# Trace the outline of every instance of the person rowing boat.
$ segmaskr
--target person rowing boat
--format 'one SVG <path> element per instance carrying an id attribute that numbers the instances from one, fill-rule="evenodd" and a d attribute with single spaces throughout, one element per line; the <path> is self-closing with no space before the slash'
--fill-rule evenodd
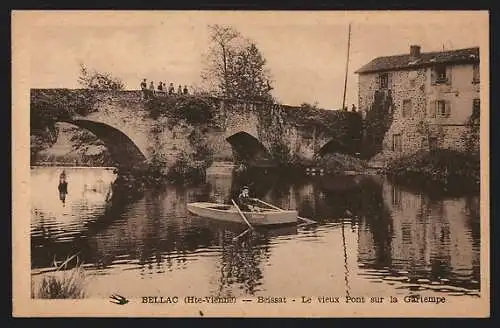
<path id="1" fill-rule="evenodd" d="M 238 196 L 238 205 L 242 211 L 251 212 L 259 212 L 262 210 L 256 206 L 256 199 L 249 196 L 249 188 L 248 186 L 244 186 L 241 190 L 239 195 Z"/>

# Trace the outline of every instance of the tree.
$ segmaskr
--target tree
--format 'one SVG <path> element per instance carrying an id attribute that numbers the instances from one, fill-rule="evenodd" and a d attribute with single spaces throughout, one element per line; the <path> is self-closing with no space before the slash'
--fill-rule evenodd
<path id="1" fill-rule="evenodd" d="M 209 25 L 211 45 L 207 56 L 208 62 L 206 69 L 202 74 L 202 79 L 212 84 L 211 87 L 215 87 L 219 89 L 219 92 L 227 96 L 228 95 L 229 77 L 229 67 L 236 52 L 237 42 L 241 37 L 240 33 L 231 27 L 223 26 L 215 24 L 217 25 Z"/>
<path id="2" fill-rule="evenodd" d="M 89 71 L 84 63 L 80 63 L 80 75 L 78 79 L 79 84 L 85 89 L 102 90 L 122 90 L 125 88 L 125 84 L 119 78 L 113 77 L 110 73 L 104 72 L 99 72 L 95 70 Z"/>
<path id="3" fill-rule="evenodd" d="M 230 89 L 233 97 L 238 98 L 260 100 L 271 100 L 272 98 L 270 92 L 272 89 L 270 82 L 269 71 L 265 68 L 266 61 L 254 43 L 250 43 L 248 46 L 238 52 L 235 58 L 234 64 L 231 68 L 231 79 L 232 85 Z"/>
<path id="4" fill-rule="evenodd" d="M 216 93 L 229 97 L 263 100 L 271 100 L 270 90 L 272 90 L 269 71 L 265 68 L 266 62 L 256 45 L 256 44 L 242 37 L 240 33 L 231 27 L 216 25 L 209 26 L 211 35 L 210 38 L 212 43 L 209 49 L 206 66 L 202 74 L 202 79 L 209 84 L 209 88 L 216 89 Z"/>

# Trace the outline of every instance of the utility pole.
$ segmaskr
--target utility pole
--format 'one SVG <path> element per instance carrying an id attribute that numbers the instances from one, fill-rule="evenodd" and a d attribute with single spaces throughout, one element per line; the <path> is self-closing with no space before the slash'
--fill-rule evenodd
<path id="1" fill-rule="evenodd" d="M 349 23 L 348 34 L 347 56 L 346 63 L 345 79 L 344 84 L 343 98 L 342 105 L 342 110 L 344 110 L 345 106 L 346 90 L 347 86 L 348 72 L 349 61 L 350 45 L 351 27 L 351 23 Z"/>

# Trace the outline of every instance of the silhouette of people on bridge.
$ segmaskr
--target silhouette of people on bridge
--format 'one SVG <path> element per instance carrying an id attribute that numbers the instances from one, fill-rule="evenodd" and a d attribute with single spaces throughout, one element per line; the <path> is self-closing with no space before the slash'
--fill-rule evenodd
<path id="1" fill-rule="evenodd" d="M 153 98 L 156 94 L 157 91 L 160 94 L 167 93 L 167 91 L 169 95 L 188 95 L 189 91 L 187 85 L 182 86 L 181 84 L 178 85 L 177 92 L 175 91 L 174 82 L 169 83 L 168 88 L 164 81 L 159 81 L 156 87 L 154 86 L 154 82 L 152 81 L 149 82 L 149 87 L 146 77 L 141 81 L 140 85 L 142 93 L 142 99 L 148 99 Z"/>

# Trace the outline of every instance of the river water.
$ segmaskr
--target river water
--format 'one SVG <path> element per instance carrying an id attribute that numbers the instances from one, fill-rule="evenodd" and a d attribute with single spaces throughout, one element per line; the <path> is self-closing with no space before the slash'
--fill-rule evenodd
<path id="1" fill-rule="evenodd" d="M 59 175 L 64 168 L 52 167 L 31 168 L 32 212 L 31 227 L 32 274 L 35 280 L 52 270 L 56 262 L 77 254 L 86 272 L 86 298 L 106 298 L 116 292 L 129 298 L 166 295 L 233 296 L 282 296 L 286 297 L 315 296 L 393 296 L 413 294 L 454 297 L 478 297 L 480 289 L 480 261 L 479 194 L 444 199 L 403 188 L 377 176 L 324 177 L 319 176 L 294 179 L 267 173 L 246 177 L 224 175 L 207 177 L 206 182 L 195 186 L 171 186 L 148 190 L 131 199 L 111 193 L 111 186 L 116 177 L 111 168 L 65 168 L 69 192 L 62 198 L 57 189 Z M 283 208 L 298 209 L 299 215 L 318 221 L 318 225 L 298 226 L 261 230 L 234 243 L 232 238 L 246 229 L 245 225 L 230 225 L 217 223 L 187 214 L 186 203 L 196 201 L 229 201 L 242 183 L 249 183 L 254 196 Z"/>

